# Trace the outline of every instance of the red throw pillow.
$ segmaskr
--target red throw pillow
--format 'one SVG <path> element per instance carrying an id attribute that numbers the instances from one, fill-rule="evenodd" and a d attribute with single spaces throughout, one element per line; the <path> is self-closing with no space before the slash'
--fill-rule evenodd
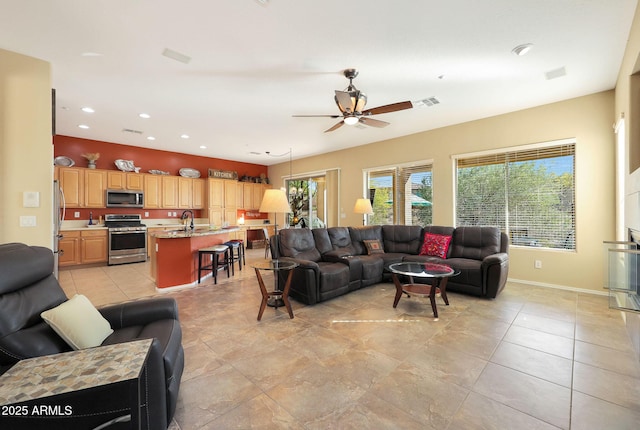
<path id="1" fill-rule="evenodd" d="M 441 235 L 427 232 L 424 236 L 424 241 L 420 251 L 419 255 L 436 256 L 441 258 L 446 259 L 447 254 L 450 243 L 452 239 L 452 236 Z"/>

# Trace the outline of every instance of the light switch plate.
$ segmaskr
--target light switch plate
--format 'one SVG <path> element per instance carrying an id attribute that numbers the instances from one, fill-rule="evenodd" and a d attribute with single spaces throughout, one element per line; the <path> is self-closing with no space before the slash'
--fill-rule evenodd
<path id="1" fill-rule="evenodd" d="M 36 225 L 36 216 L 20 216 L 20 226 L 23 227 L 35 227 Z"/>
<path id="2" fill-rule="evenodd" d="M 39 192 L 35 191 L 27 191 L 23 192 L 23 207 L 36 208 L 40 206 L 39 201 Z"/>

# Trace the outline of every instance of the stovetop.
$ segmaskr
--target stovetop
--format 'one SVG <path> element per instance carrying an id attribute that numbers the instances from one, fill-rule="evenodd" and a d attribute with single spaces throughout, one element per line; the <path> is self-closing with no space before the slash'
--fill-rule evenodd
<path id="1" fill-rule="evenodd" d="M 105 224 L 108 228 L 113 229 L 143 230 L 147 228 L 141 221 L 141 216 L 137 214 L 106 214 L 105 217 Z"/>

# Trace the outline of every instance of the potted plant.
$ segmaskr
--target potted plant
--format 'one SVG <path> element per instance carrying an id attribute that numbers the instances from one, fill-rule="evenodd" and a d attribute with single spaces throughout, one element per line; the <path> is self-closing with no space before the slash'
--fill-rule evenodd
<path id="1" fill-rule="evenodd" d="M 96 167 L 96 161 L 99 159 L 100 155 L 99 153 L 86 153 L 81 155 L 88 160 L 88 168 L 91 169 L 95 169 Z"/>

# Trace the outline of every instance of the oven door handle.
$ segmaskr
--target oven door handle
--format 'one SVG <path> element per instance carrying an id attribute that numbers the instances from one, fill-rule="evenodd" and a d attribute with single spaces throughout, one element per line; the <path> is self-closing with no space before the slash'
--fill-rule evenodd
<path id="1" fill-rule="evenodd" d="M 110 231 L 109 234 L 113 235 L 132 234 L 146 234 L 146 231 Z"/>

